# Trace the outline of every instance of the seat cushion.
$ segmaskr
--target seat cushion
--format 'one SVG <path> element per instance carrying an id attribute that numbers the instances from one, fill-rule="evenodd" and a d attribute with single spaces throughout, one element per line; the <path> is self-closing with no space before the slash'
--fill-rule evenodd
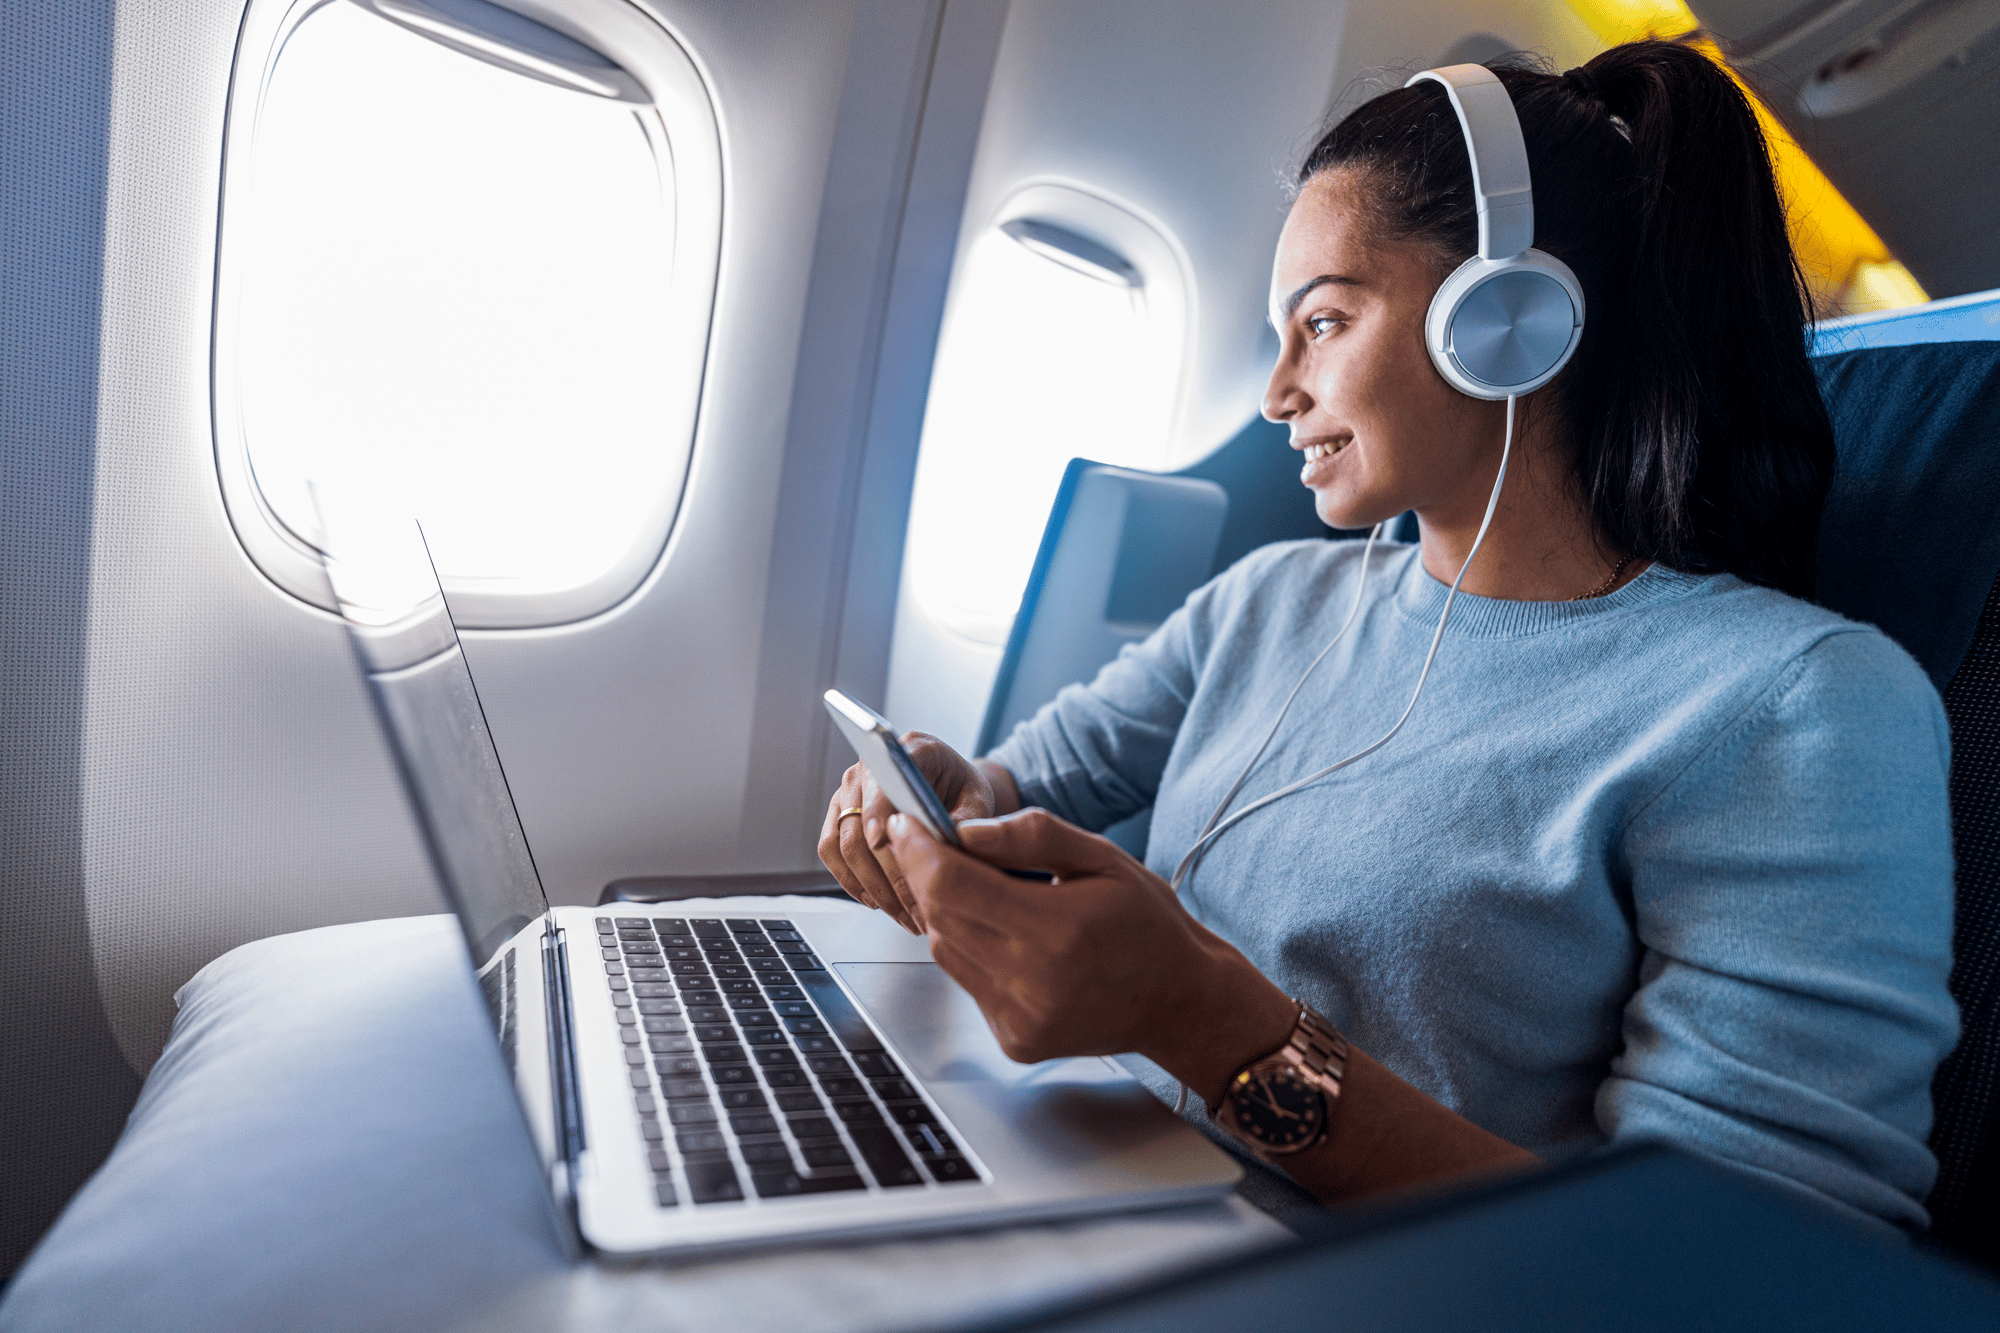
<path id="1" fill-rule="evenodd" d="M 863 1245 L 803 1249 L 665 1266 L 601 1266 L 567 1257 L 453 919 L 429 916 L 337 926 L 255 941 L 215 960 L 180 991 L 177 1025 L 110 1159 L 64 1212 L 0 1302 L 0 1330 L 444 1329 L 462 1327 L 639 1328 L 714 1325 L 732 1329 L 930 1326 L 1068 1297 L 1225 1252 L 1269 1244 L 1290 1234 L 1241 1200 L 1143 1215 Z M 692 910 L 779 906 L 791 914 L 843 908 L 822 899 L 690 904 Z"/>

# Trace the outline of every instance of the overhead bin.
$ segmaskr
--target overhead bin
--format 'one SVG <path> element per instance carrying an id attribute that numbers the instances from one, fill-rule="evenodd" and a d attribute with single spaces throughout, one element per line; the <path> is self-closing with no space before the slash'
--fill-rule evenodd
<path id="1" fill-rule="evenodd" d="M 1990 128 L 2000 117 L 2000 0 L 1713 0 L 1693 0 L 1692 9 L 1738 70 L 1931 296 L 1948 297 L 2000 286 L 2000 247 L 1992 242 L 1997 182 L 2000 178 L 2000 139 Z"/>

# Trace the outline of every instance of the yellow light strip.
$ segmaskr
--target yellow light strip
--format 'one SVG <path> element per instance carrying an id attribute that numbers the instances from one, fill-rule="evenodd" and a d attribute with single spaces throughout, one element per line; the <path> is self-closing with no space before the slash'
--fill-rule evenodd
<path id="1" fill-rule="evenodd" d="M 1748 96 L 1767 140 L 1794 247 L 1820 315 L 1827 316 L 1920 304 L 1929 299 L 1911 274 L 1894 257 L 1866 221 L 1837 190 L 1751 88 L 1729 67 L 1712 41 L 1700 39 L 1691 44 L 1726 70 Z M 1678 39 L 1700 28 L 1699 21 L 1681 0 L 1566 0 L 1570 8 L 1607 47 L 1646 38 Z"/>

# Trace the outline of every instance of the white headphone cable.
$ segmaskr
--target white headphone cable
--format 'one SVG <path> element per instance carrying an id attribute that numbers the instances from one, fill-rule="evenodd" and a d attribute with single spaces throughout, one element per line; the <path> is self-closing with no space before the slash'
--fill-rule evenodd
<path id="1" fill-rule="evenodd" d="M 1197 840 L 1180 861 L 1169 886 L 1176 895 L 1198 860 L 1220 835 L 1254 812 L 1303 789 L 1381 749 L 1398 733 L 1411 715 L 1425 687 L 1450 616 L 1455 598 L 1470 566 L 1482 546 L 1495 513 L 1510 459 L 1517 400 L 1512 394 L 1507 399 L 1502 457 L 1476 537 L 1448 592 L 1417 682 L 1409 702 L 1393 726 L 1376 741 L 1343 759 L 1259 799 L 1224 820 L 1222 816 L 1270 744 L 1298 692 L 1320 662 L 1347 631 L 1359 609 L 1362 588 L 1358 586 L 1355 605 L 1334 640 L 1313 660 L 1287 699 L 1269 735 L 1214 812 Z M 1365 581 L 1368 554 L 1381 527 L 1377 525 L 1363 551 L 1362 587 Z M 1181 1083 L 1174 1108 L 1176 1115 L 1184 1110 L 1188 1087 Z"/>

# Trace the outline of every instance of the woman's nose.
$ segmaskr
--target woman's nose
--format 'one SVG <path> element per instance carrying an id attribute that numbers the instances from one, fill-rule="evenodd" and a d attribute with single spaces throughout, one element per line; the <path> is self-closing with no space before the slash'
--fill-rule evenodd
<path id="1" fill-rule="evenodd" d="M 1309 398 L 1299 386 L 1286 357 L 1281 354 L 1269 380 L 1260 408 L 1263 418 L 1275 423 L 1286 422 L 1300 415 L 1309 403 Z"/>

